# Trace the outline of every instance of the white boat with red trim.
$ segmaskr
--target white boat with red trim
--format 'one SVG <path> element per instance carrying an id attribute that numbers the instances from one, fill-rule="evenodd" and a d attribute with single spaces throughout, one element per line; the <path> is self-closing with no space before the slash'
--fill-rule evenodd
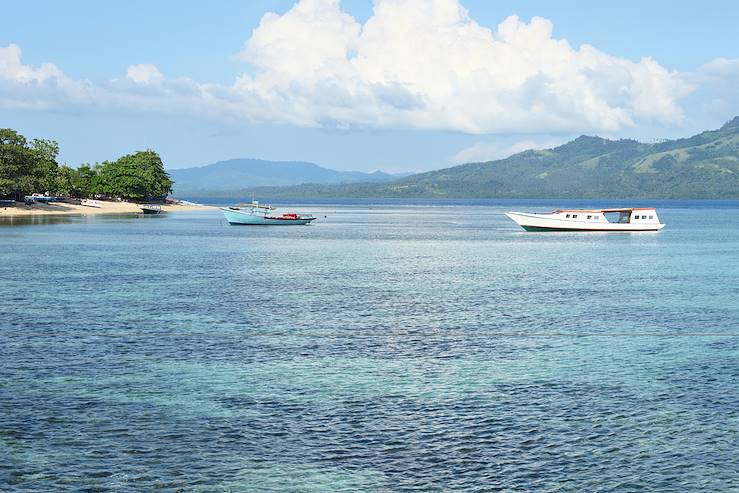
<path id="1" fill-rule="evenodd" d="M 589 231 L 593 232 L 634 231 L 658 231 L 665 227 L 660 221 L 654 208 L 614 208 L 616 209 L 582 210 L 557 210 L 547 213 L 508 212 L 506 215 L 527 231 Z"/>
<path id="2" fill-rule="evenodd" d="M 234 225 L 302 225 L 309 224 L 317 218 L 308 214 L 300 214 L 293 212 L 278 214 L 275 207 L 268 205 L 260 205 L 258 201 L 253 201 L 252 203 L 241 206 L 234 206 L 221 209 L 229 224 Z"/>

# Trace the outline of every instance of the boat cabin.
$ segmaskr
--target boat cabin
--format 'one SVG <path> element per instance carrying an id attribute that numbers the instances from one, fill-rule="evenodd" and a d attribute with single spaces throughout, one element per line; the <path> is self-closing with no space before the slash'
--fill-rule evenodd
<path id="1" fill-rule="evenodd" d="M 558 219 L 577 221 L 625 224 L 660 224 L 659 219 L 654 208 L 625 208 L 623 209 L 583 210 L 559 210 L 553 211 L 552 215 Z"/>
<path id="2" fill-rule="evenodd" d="M 260 213 L 267 214 L 276 209 L 273 205 L 264 205 L 259 203 L 259 202 L 255 200 L 250 203 L 240 203 L 235 206 L 230 206 L 229 209 L 238 211 L 244 209 L 250 209 L 252 213 Z"/>

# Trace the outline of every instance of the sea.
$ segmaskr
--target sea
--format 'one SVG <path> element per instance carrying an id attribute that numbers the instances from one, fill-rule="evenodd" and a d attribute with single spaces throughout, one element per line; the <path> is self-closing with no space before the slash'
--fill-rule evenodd
<path id="1" fill-rule="evenodd" d="M 637 492 L 739 491 L 739 201 L 604 201 L 486 200 L 472 201 L 348 200 L 280 205 L 318 216 L 313 225 L 289 227 L 229 227 L 218 210 L 139 216 L 42 217 L 0 221 L 0 492 L 179 492 L 444 492 L 448 491 Z M 666 228 L 658 233 L 526 233 L 502 214 L 510 210 L 624 206 L 656 206 Z"/>

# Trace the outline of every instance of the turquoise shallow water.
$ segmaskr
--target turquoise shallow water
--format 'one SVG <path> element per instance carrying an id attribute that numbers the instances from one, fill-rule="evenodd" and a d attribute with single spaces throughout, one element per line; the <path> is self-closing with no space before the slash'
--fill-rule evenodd
<path id="1" fill-rule="evenodd" d="M 661 203 L 659 214 L 668 227 L 660 233 L 592 234 L 524 232 L 500 213 L 510 209 L 543 210 L 576 203 L 479 202 L 453 204 L 314 204 L 300 208 L 321 217 L 313 226 L 286 228 L 228 227 L 217 212 L 171 214 L 166 216 L 70 218 L 1 224 L 2 258 L 0 265 L 0 491 L 27 491 L 723 491 L 739 489 L 739 202 Z"/>

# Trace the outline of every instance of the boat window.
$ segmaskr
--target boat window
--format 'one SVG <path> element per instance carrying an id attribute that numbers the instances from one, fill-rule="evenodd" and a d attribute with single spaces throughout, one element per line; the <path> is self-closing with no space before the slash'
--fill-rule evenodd
<path id="1" fill-rule="evenodd" d="M 650 220 L 654 218 L 653 217 L 651 214 L 649 217 Z"/>
<path id="2" fill-rule="evenodd" d="M 642 215 L 641 218 L 642 219 L 647 219 L 647 216 L 646 215 Z"/>
<path id="3" fill-rule="evenodd" d="M 592 219 L 592 215 L 588 215 L 587 218 L 588 219 Z"/>
<path id="4" fill-rule="evenodd" d="M 566 214 L 566 218 L 570 218 L 570 214 Z"/>
<path id="5" fill-rule="evenodd" d="M 606 221 L 610 223 L 629 223 L 630 219 L 630 211 L 613 211 L 609 212 L 602 213 Z"/>
<path id="6" fill-rule="evenodd" d="M 573 218 L 577 218 L 577 214 L 573 214 L 572 217 Z"/>

